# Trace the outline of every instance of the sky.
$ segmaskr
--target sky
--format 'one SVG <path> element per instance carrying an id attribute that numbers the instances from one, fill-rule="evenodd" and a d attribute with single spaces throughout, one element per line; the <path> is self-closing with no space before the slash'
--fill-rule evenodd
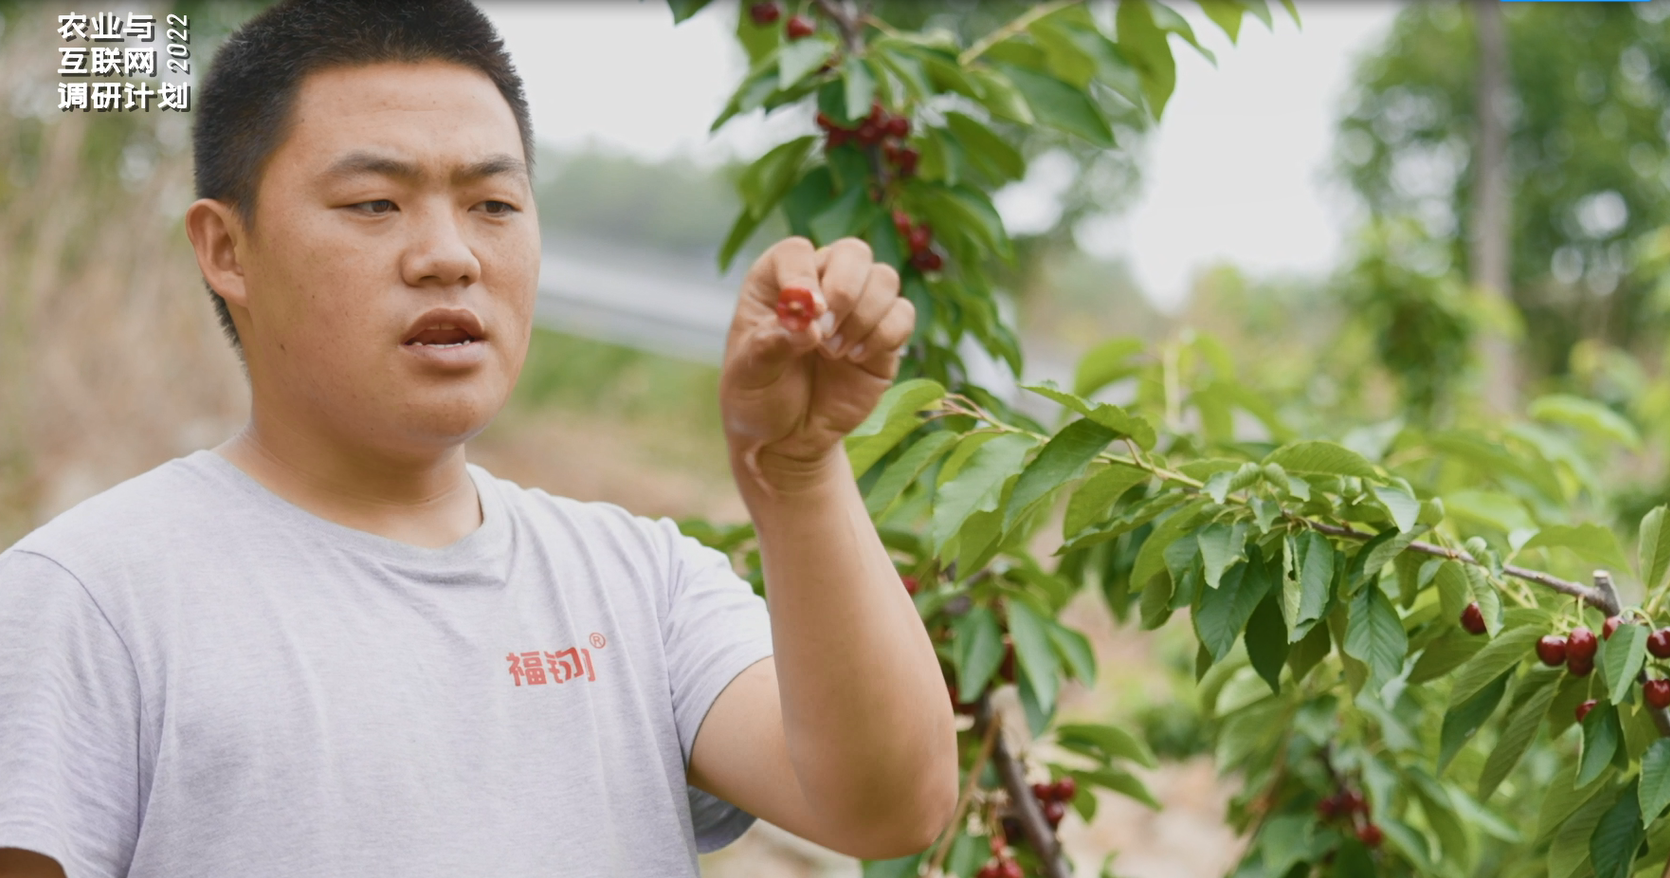
<path id="1" fill-rule="evenodd" d="M 1190 3 L 1174 3 L 1217 57 L 1216 67 L 1174 37 L 1179 85 L 1159 127 L 1145 147 L 1143 192 L 1129 212 L 1080 227 L 1080 243 L 1091 253 L 1126 260 L 1144 293 L 1163 309 L 1181 306 L 1194 274 L 1226 260 L 1257 276 L 1325 273 L 1338 261 L 1351 217 L 1351 201 L 1326 178 L 1333 129 L 1355 57 L 1382 37 L 1401 4 L 1384 0 L 1299 0 L 1303 28 L 1278 14 L 1273 32 L 1249 17 L 1235 46 Z M 654 160 L 685 154 L 703 163 L 759 154 L 771 145 L 810 129 L 809 121 L 785 111 L 766 121 L 757 111 L 710 136 L 708 128 L 746 68 L 732 34 L 734 6 L 720 2 L 675 28 L 663 0 L 608 2 L 482 3 L 502 33 L 527 87 L 536 135 L 545 144 L 565 149 L 592 144 Z M 1045 161 L 1022 183 L 996 199 L 1006 221 L 1018 228 L 1050 216 L 1058 176 Z"/>

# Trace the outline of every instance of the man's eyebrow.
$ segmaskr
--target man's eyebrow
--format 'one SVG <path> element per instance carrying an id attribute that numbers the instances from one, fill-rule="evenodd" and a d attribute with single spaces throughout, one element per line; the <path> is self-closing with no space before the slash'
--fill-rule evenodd
<path id="1" fill-rule="evenodd" d="M 415 163 L 371 152 L 355 151 L 332 163 L 324 173 L 324 177 L 349 178 L 366 174 L 371 174 L 406 180 L 419 180 L 425 176 L 423 169 Z M 525 162 L 509 154 L 496 154 L 457 169 L 450 175 L 455 185 L 494 176 L 507 175 L 528 179 L 528 174 Z"/>

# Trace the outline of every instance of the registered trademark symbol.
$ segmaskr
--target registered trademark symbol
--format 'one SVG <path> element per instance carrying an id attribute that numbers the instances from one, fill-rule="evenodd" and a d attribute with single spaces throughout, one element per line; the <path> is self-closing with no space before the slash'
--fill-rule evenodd
<path id="1" fill-rule="evenodd" d="M 595 632 L 590 635 L 590 642 L 593 648 L 601 649 L 605 647 L 607 641 L 601 633 Z"/>

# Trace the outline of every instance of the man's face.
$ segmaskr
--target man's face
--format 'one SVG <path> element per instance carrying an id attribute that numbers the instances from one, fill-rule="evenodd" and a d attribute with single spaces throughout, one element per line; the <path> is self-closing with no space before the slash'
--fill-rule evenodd
<path id="1" fill-rule="evenodd" d="M 248 316 L 239 325 L 257 404 L 343 440 L 395 452 L 421 453 L 456 444 L 479 432 L 501 408 L 516 380 L 527 349 L 540 259 L 539 232 L 518 127 L 508 104 L 489 79 L 470 68 L 433 62 L 328 69 L 305 78 L 296 97 L 289 134 L 272 155 L 259 185 L 252 234 L 243 255 Z"/>

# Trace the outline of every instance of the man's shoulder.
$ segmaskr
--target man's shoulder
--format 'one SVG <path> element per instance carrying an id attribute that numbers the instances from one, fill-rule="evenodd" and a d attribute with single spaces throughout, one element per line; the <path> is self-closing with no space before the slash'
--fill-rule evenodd
<path id="1" fill-rule="evenodd" d="M 17 542 L 11 549 L 47 557 L 65 565 L 78 558 L 127 555 L 164 547 L 176 541 L 168 538 L 190 528 L 194 521 L 211 521 L 216 514 L 211 506 L 223 509 L 227 497 L 223 486 L 217 488 L 205 451 L 171 460 L 94 495 L 61 512 Z"/>

